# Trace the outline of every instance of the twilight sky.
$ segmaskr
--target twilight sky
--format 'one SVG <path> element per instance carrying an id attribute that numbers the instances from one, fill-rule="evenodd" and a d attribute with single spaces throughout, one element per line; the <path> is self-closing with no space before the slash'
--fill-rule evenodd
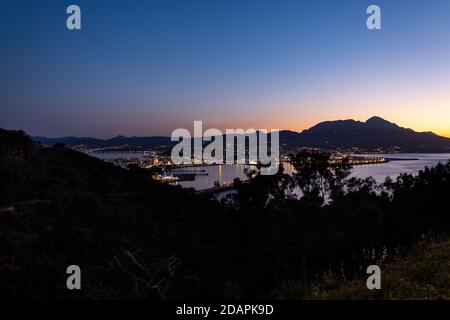
<path id="1" fill-rule="evenodd" d="M 69 135 L 107 137 L 118 135 L 169 135 L 174 129 L 184 127 L 193 130 L 193 120 L 203 120 L 205 128 L 274 128 L 300 131 L 320 121 L 351 118 L 364 121 L 375 114 L 402 126 L 421 131 L 431 131 L 450 137 L 450 1 L 446 0 L 220 0 L 27 0 L 0 0 L 0 128 L 23 129 L 31 134 L 56 137 Z M 82 31 L 66 30 L 66 7 L 77 3 L 82 9 Z M 380 5 L 382 12 L 382 31 L 369 31 L 366 27 L 366 8 L 371 4 Z"/>

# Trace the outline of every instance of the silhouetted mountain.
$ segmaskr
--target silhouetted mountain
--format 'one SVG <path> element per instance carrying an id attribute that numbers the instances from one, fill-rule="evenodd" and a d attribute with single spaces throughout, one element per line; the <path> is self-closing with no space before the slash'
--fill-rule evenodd
<path id="1" fill-rule="evenodd" d="M 416 132 L 410 129 L 404 128 L 379 117 L 373 117 L 364 122 L 352 120 L 353 119 L 322 122 L 300 133 L 285 130 L 280 132 L 280 142 L 288 150 L 301 147 L 311 147 L 327 149 L 347 149 L 355 147 L 369 151 L 373 151 L 380 148 L 385 149 L 396 148 L 403 152 L 450 152 L 450 139 L 439 136 L 431 132 Z M 122 149 L 140 149 L 160 147 L 170 147 L 177 143 L 171 141 L 170 137 L 131 137 L 117 136 L 117 137 L 105 140 L 87 137 L 83 138 L 72 137 L 58 138 L 34 137 L 34 140 L 38 141 L 45 145 L 51 146 L 58 143 L 63 143 L 70 148 L 76 145 L 85 145 L 89 147 L 96 147 Z"/>
<path id="2" fill-rule="evenodd" d="M 118 136 L 113 138 L 107 139 L 100 139 L 89 137 L 74 137 L 52 138 L 38 136 L 33 138 L 33 140 L 40 142 L 45 145 L 50 146 L 59 143 L 64 143 L 66 146 L 71 147 L 78 145 L 85 145 L 91 147 L 116 147 L 122 147 L 126 150 L 130 146 L 134 148 L 155 148 L 153 147 L 172 145 L 174 144 L 169 137 L 158 136 L 146 137 L 130 137 Z"/>
<path id="3" fill-rule="evenodd" d="M 433 134 L 429 132 L 416 132 L 410 129 L 403 128 L 395 124 L 378 117 L 373 117 L 364 122 L 349 120 L 328 121 L 320 123 L 296 135 L 282 133 L 282 136 L 287 136 L 286 140 L 288 148 L 305 147 L 315 147 L 329 149 L 348 149 L 354 147 L 368 150 L 398 148 L 403 152 L 450 152 L 450 139 Z"/>
<path id="4" fill-rule="evenodd" d="M 370 128 L 381 129 L 396 129 L 400 128 L 399 126 L 394 123 L 392 123 L 380 117 L 375 116 L 373 117 L 372 117 L 365 122 L 365 126 Z"/>

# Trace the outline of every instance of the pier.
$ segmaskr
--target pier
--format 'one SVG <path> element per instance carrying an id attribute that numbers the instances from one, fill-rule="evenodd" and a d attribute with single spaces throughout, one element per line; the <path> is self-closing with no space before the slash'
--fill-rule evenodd
<path id="1" fill-rule="evenodd" d="M 170 172 L 174 175 L 191 175 L 202 176 L 206 176 L 209 174 L 203 169 L 186 168 L 184 169 L 175 169 Z"/>

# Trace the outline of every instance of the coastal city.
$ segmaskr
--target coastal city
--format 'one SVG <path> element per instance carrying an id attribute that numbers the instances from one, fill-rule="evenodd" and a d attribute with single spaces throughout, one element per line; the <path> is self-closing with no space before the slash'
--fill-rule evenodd
<path id="1" fill-rule="evenodd" d="M 184 182 L 196 180 L 199 177 L 204 177 L 210 175 L 204 167 L 214 166 L 222 168 L 222 164 L 204 162 L 199 164 L 192 158 L 192 164 L 177 165 L 173 163 L 168 151 L 159 147 L 147 150 L 142 150 L 128 146 L 97 148 L 91 148 L 85 145 L 74 145 L 72 149 L 82 152 L 126 169 L 137 167 L 147 170 L 151 173 L 151 177 L 155 180 L 171 184 L 178 184 Z M 349 150 L 341 151 L 334 150 L 329 151 L 332 155 L 330 159 L 330 163 L 338 163 L 348 159 L 348 163 L 353 166 L 361 165 L 380 164 L 390 161 L 390 159 L 382 156 L 367 155 L 361 154 L 360 148 L 353 148 Z M 198 191 L 203 193 L 208 192 L 227 191 L 243 181 L 247 180 L 249 176 L 234 177 L 231 181 L 220 181 L 221 179 L 214 180 L 211 188 L 199 190 Z M 290 154 L 302 151 L 302 150 L 323 151 L 319 148 L 297 148 L 289 152 L 285 151 L 280 156 L 280 163 L 288 167 L 290 166 Z M 387 151 L 392 154 L 398 152 L 398 148 L 393 148 Z M 386 153 L 386 149 L 380 148 L 377 151 L 381 154 Z M 248 168 L 257 164 L 252 163 L 247 163 Z"/>
<path id="2" fill-rule="evenodd" d="M 391 312 L 383 308 L 383 301 L 450 300 L 450 216 L 447 209 L 450 196 L 450 0 L 375 1 L 301 0 L 174 0 L 100 1 L 0 0 L 0 88 L 0 300 L 14 315 L 23 310 L 39 311 L 39 306 L 10 303 L 44 301 L 42 314 L 94 316 L 73 303 L 99 307 L 98 314 L 104 318 L 106 310 L 129 319 L 135 310 L 156 319 L 236 318 L 287 319 L 330 311 L 335 318 L 341 306 L 344 316 L 378 312 L 381 319 Z M 47 302 L 67 301 L 60 312 Z M 358 300 L 363 302 L 368 312 L 354 312 Z M 437 311 L 435 302 L 427 314 Z M 406 310 L 414 305 L 401 303 Z"/>

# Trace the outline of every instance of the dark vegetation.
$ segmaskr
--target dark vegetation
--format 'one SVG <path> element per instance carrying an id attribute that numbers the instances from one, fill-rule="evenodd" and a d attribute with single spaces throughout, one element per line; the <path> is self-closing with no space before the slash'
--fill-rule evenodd
<path id="1" fill-rule="evenodd" d="M 169 186 L 151 180 L 149 172 L 136 168 L 126 170 L 63 147 L 43 148 L 23 133 L 0 130 L 0 295 L 12 298 L 66 299 L 73 298 L 122 299 L 239 298 L 270 298 L 280 289 L 291 283 L 304 287 L 328 273 L 338 270 L 349 277 L 363 273 L 368 265 L 378 261 L 389 252 L 402 253 L 425 234 L 444 234 L 449 231 L 450 163 L 423 170 L 418 176 L 405 175 L 379 186 L 371 179 L 361 180 L 348 177 L 350 168 L 346 162 L 329 165 L 329 155 L 305 151 L 292 157 L 299 174 L 292 176 L 285 174 L 282 167 L 275 176 L 257 176 L 248 184 L 243 184 L 234 204 L 222 203 L 196 195 L 194 191 Z M 73 264 L 82 268 L 82 290 L 69 291 L 66 287 L 66 267 Z M 304 196 L 299 199 L 293 196 L 292 188 L 299 188 Z"/>
<path id="2" fill-rule="evenodd" d="M 349 278 L 340 271 L 330 270 L 323 274 L 321 278 L 310 282 L 306 287 L 301 283 L 291 283 L 275 293 L 275 297 L 279 299 L 287 299 L 344 300 L 377 300 L 381 299 L 412 300 L 450 300 L 450 241 L 445 238 L 424 237 L 414 244 L 407 255 L 390 256 L 387 252 L 377 263 L 381 268 L 382 272 L 381 282 L 383 290 L 367 290 L 366 283 L 367 275 L 356 276 Z"/>

